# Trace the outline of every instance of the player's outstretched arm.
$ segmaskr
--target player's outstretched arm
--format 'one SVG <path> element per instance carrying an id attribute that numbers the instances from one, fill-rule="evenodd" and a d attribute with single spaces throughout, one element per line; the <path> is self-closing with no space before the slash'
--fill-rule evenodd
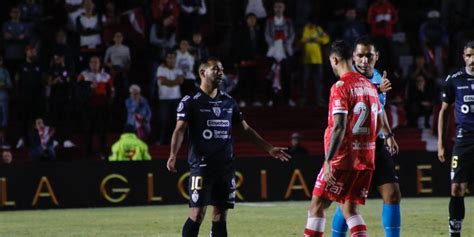
<path id="1" fill-rule="evenodd" d="M 247 124 L 245 120 L 241 120 L 243 121 L 237 125 L 240 125 L 238 126 L 242 133 L 244 137 L 254 144 L 258 147 L 264 150 L 270 154 L 273 158 L 278 159 L 282 161 L 287 161 L 292 157 L 284 151 L 288 148 L 276 147 L 273 146 L 265 140 L 252 128 Z"/>
<path id="2" fill-rule="evenodd" d="M 387 116 L 385 109 L 380 115 L 379 117 L 381 117 L 381 129 L 386 138 L 385 139 L 386 145 L 389 152 L 392 156 L 399 153 L 399 148 L 398 144 L 395 139 L 395 138 L 392 133 L 389 122 Z"/>
<path id="3" fill-rule="evenodd" d="M 438 159 L 442 162 L 446 161 L 445 160 L 445 142 L 446 134 L 449 118 L 449 114 L 452 108 L 452 105 L 445 102 L 443 102 L 439 113 L 438 124 Z"/>
<path id="4" fill-rule="evenodd" d="M 171 172 L 177 172 L 175 165 L 177 154 L 182 144 L 186 130 L 188 126 L 188 124 L 186 121 L 178 120 L 176 124 L 176 127 L 173 133 L 172 140 L 171 139 L 170 153 L 169 158 L 167 162 L 167 169 Z"/>
<path id="5" fill-rule="evenodd" d="M 328 151 L 325 158 L 324 167 L 324 179 L 329 183 L 333 185 L 335 182 L 333 175 L 332 177 L 332 172 L 331 161 L 335 154 L 339 148 L 343 140 L 346 129 L 347 119 L 347 114 L 343 113 L 338 113 L 333 115 L 334 126 L 331 132 L 329 146 Z"/>

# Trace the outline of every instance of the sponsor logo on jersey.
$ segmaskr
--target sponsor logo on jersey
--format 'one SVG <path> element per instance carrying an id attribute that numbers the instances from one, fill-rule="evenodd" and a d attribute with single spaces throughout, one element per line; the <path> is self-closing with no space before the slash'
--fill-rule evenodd
<path id="1" fill-rule="evenodd" d="M 352 149 L 355 150 L 371 150 L 375 149 L 375 142 L 362 142 L 362 143 L 356 140 L 353 142 L 352 143 Z"/>
<path id="2" fill-rule="evenodd" d="M 335 100 L 334 106 L 335 105 L 336 107 L 340 107 L 341 106 L 341 102 L 340 99 L 339 99 Z"/>
<path id="3" fill-rule="evenodd" d="M 219 117 L 221 113 L 221 108 L 219 107 L 213 107 L 212 109 L 214 113 L 217 117 Z"/>
<path id="4" fill-rule="evenodd" d="M 207 109 L 200 109 L 200 112 L 211 112 L 211 110 Z"/>
<path id="5" fill-rule="evenodd" d="M 230 124 L 229 120 L 207 120 L 207 126 L 210 127 L 229 127 L 230 125 Z"/>
<path id="6" fill-rule="evenodd" d="M 344 85 L 344 82 L 342 81 L 337 81 L 336 83 L 336 87 L 340 87 Z"/>
<path id="7" fill-rule="evenodd" d="M 361 190 L 361 197 L 363 198 L 367 198 L 368 194 L 368 190 L 364 188 L 365 189 Z"/>
<path id="8" fill-rule="evenodd" d="M 197 190 L 194 190 L 193 194 L 190 196 L 192 196 L 192 200 L 195 204 L 197 202 L 199 198 L 199 194 L 198 194 Z"/>
<path id="9" fill-rule="evenodd" d="M 183 110 L 184 106 L 183 102 L 180 102 L 178 108 L 177 107 L 177 112 L 181 112 Z"/>
<path id="10" fill-rule="evenodd" d="M 334 185 L 330 185 L 328 184 L 325 189 L 325 191 L 327 191 L 335 194 L 340 195 L 344 185 L 344 184 L 339 182 Z"/>
<path id="11" fill-rule="evenodd" d="M 213 138 L 216 139 L 229 139 L 230 137 L 228 131 L 224 130 L 216 130 L 212 131 L 208 129 L 205 129 L 202 133 L 203 138 L 207 140 L 209 140 Z"/>
<path id="12" fill-rule="evenodd" d="M 467 86 L 458 86 L 457 89 L 469 89 L 469 87 Z"/>
<path id="13" fill-rule="evenodd" d="M 463 98 L 464 102 L 474 102 L 474 95 L 465 95 Z"/>
<path id="14" fill-rule="evenodd" d="M 223 111 L 224 111 L 231 114 L 233 111 L 233 109 L 231 108 L 224 108 Z"/>

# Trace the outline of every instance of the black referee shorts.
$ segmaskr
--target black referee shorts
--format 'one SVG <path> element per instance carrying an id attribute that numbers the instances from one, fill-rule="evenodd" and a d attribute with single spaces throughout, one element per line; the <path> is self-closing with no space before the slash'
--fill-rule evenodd
<path id="1" fill-rule="evenodd" d="M 373 175 L 372 181 L 372 185 L 377 187 L 389 183 L 398 183 L 399 181 L 395 168 L 395 164 L 394 159 L 396 157 L 391 156 L 386 148 L 384 143 L 384 139 L 377 138 L 376 142 L 375 165 L 375 169 Z"/>
<path id="2" fill-rule="evenodd" d="M 468 182 L 474 178 L 474 142 L 459 142 L 457 140 L 453 149 L 453 153 L 451 163 L 451 183 L 461 183 Z"/>

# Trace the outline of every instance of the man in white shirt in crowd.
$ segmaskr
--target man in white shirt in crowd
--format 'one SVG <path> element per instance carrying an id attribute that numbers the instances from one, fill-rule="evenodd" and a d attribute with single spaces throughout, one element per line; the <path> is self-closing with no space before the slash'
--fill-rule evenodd
<path id="1" fill-rule="evenodd" d="M 111 75 L 114 80 L 114 84 L 116 88 L 117 96 L 122 99 L 127 95 L 128 83 L 128 74 L 131 62 L 130 50 L 128 46 L 123 45 L 123 34 L 120 32 L 116 32 L 113 39 L 115 44 L 107 48 L 104 60 L 107 67 Z"/>
<path id="2" fill-rule="evenodd" d="M 180 69 L 183 73 L 184 77 L 184 81 L 181 87 L 181 91 L 182 95 L 189 95 L 194 94 L 197 88 L 196 81 L 196 77 L 193 71 L 194 66 L 195 62 L 195 58 L 189 51 L 190 46 L 188 40 L 182 39 L 179 44 L 179 48 L 176 52 L 176 68 Z"/>
<path id="3" fill-rule="evenodd" d="M 184 80 L 184 76 L 182 71 L 175 67 L 176 63 L 176 53 L 169 50 L 166 54 L 164 63 L 159 66 L 156 74 L 159 97 L 159 128 L 160 126 L 159 141 L 160 144 L 169 144 L 170 142 L 176 120 L 175 112 L 182 96 L 181 95 L 180 87 Z"/>

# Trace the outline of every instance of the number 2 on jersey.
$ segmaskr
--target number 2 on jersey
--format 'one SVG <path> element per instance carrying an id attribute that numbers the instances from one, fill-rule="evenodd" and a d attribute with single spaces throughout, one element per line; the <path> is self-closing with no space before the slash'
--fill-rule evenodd
<path id="1" fill-rule="evenodd" d="M 354 114 L 359 115 L 358 119 L 357 120 L 352 129 L 352 133 L 356 135 L 367 135 L 371 132 L 369 127 L 364 127 L 365 122 L 368 116 L 368 106 L 363 102 L 357 102 L 353 109 Z M 377 104 L 373 103 L 372 107 L 370 112 L 374 112 L 375 119 L 375 123 L 377 120 L 377 112 L 376 114 L 377 108 Z"/>

